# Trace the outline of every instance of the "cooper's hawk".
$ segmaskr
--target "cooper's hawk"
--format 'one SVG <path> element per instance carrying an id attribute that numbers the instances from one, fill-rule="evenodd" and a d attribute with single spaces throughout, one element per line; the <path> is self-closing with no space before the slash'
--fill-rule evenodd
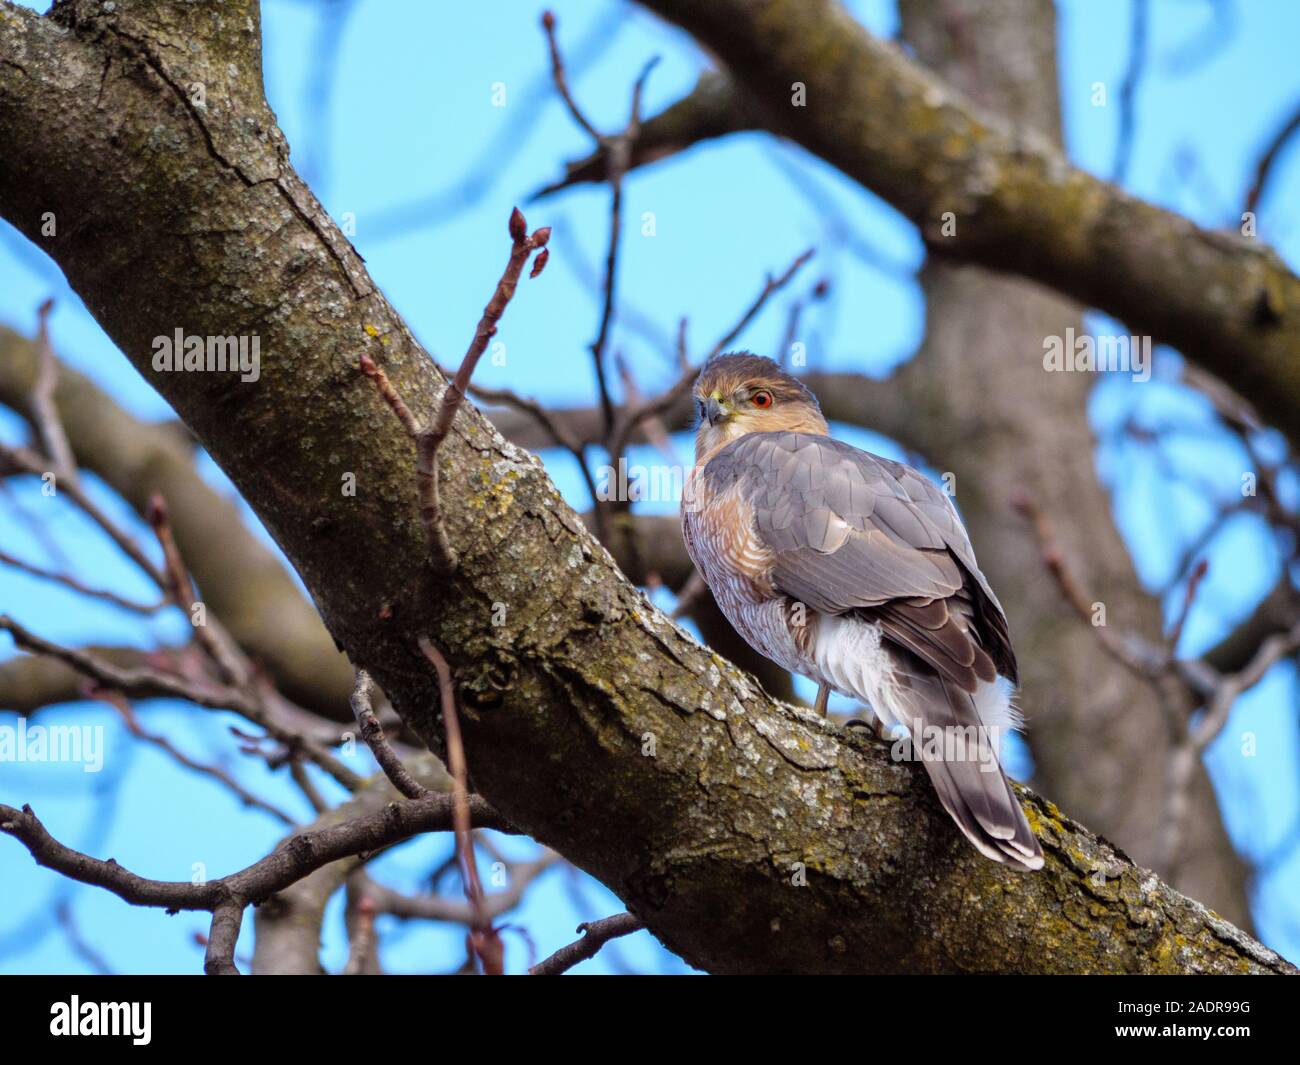
<path id="1" fill-rule="evenodd" d="M 776 664 L 817 681 L 822 713 L 830 690 L 865 701 L 886 729 L 904 729 L 949 814 L 978 850 L 995 860 L 1030 870 L 1042 867 L 1042 853 L 997 759 L 997 736 L 1018 723 L 1009 695 L 1018 675 L 1005 615 L 977 565 L 967 533 L 947 496 L 920 472 L 832 439 L 815 396 L 769 358 L 729 353 L 708 362 L 693 390 L 701 419 L 696 438 L 696 464 L 687 482 L 681 517 L 687 550 L 724 613 L 744 639 Z"/>

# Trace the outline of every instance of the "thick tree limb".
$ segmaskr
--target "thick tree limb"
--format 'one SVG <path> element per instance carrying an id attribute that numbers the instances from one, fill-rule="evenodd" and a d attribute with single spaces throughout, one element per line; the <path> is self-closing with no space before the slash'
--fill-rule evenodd
<path id="1" fill-rule="evenodd" d="M 77 0 L 56 8 L 57 24 L 4 3 L 0 20 L 0 212 L 53 255 L 114 341 L 170 402 L 264 521 L 306 582 L 332 634 L 383 686 L 400 714 L 433 748 L 440 746 L 433 675 L 414 642 L 425 631 L 445 650 L 457 680 L 466 750 L 476 787 L 506 818 L 611 886 L 654 934 L 694 965 L 716 971 L 923 971 L 1282 972 L 1292 967 L 1026 792 L 1027 810 L 1048 858 L 1042 874 L 1020 877 L 973 854 L 954 831 L 918 770 L 892 761 L 886 747 L 766 698 L 744 674 L 679 631 L 619 574 L 532 459 L 504 441 L 467 407 L 438 455 L 450 497 L 446 530 L 462 561 L 447 590 L 431 595 L 411 475 L 413 446 L 356 368 L 359 350 L 370 350 L 417 413 L 429 413 L 446 385 L 295 173 L 262 95 L 257 4 L 232 0 L 221 8 L 119 0 L 113 9 Z M 152 370 L 152 339 L 180 327 L 199 335 L 258 332 L 263 354 L 261 380 Z M 42 212 L 65 219 L 58 239 L 41 238 Z M 183 86 L 205 84 L 206 110 L 194 108 Z M 340 496 L 341 471 L 356 472 L 357 497 Z M 27 817 L 5 810 L 5 818 L 29 832 Z M 506 605 L 504 624 L 492 624 L 496 603 Z"/>
<path id="2" fill-rule="evenodd" d="M 1073 167 L 1048 139 L 1023 129 L 1010 129 L 869 32 L 835 0 L 641 0 L 645 6 L 682 26 L 724 61 L 745 99 L 771 131 L 791 138 L 888 201 L 917 225 L 935 254 L 1015 272 L 1123 320 L 1134 332 L 1176 347 L 1194 362 L 1228 382 L 1295 443 L 1300 437 L 1300 281 L 1271 249 L 1238 235 L 1207 231 Z M 940 235 L 945 211 L 956 217 L 956 236 Z M 806 106 L 791 106 L 795 83 L 806 85 Z M 1042 349 L 1024 353 L 1028 364 L 1041 359 Z"/>

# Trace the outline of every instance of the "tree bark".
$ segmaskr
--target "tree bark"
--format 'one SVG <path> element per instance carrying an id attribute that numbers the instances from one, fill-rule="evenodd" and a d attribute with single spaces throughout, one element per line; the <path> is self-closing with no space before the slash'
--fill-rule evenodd
<path id="1" fill-rule="evenodd" d="M 958 837 L 917 768 L 894 761 L 885 746 L 768 699 L 746 676 L 672 625 L 627 581 L 559 496 L 535 459 L 502 440 L 472 408 L 463 409 L 440 455 L 449 534 L 462 564 L 448 583 L 431 578 L 415 501 L 412 443 L 356 367 L 363 349 L 380 361 L 417 416 L 428 416 L 445 385 L 348 245 L 288 164 L 286 145 L 262 96 L 259 9 L 251 0 L 206 5 L 120 0 L 113 6 L 70 0 L 44 18 L 4 3 L 0 15 L 0 212 L 54 257 L 110 336 L 171 404 L 257 512 L 309 587 L 328 629 L 354 662 L 371 670 L 407 723 L 437 750 L 436 682 L 415 642 L 425 632 L 445 650 L 454 670 L 472 782 L 512 822 L 605 882 L 674 952 L 710 971 L 1285 972 L 1294 967 L 1129 861 L 1045 802 L 1026 794 L 1028 814 L 1048 855 L 1042 874 L 1021 877 L 979 857 Z M 252 386 L 227 375 L 154 371 L 152 339 L 180 327 L 195 335 L 260 334 L 263 372 Z M 40 235 L 45 211 L 61 220 L 56 239 Z M 343 472 L 356 473 L 356 497 L 339 491 Z M 544 280 L 528 286 L 519 299 L 544 298 Z M 507 605 L 505 624 L 492 624 L 496 603 Z M 205 86 L 205 106 L 194 104 L 193 85 Z"/>

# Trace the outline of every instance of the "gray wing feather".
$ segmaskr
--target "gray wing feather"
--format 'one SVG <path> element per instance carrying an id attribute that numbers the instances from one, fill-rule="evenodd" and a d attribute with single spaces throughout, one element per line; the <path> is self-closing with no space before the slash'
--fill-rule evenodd
<path id="1" fill-rule="evenodd" d="M 1004 613 L 976 562 L 969 538 L 947 495 L 918 471 L 824 436 L 789 432 L 748 434 L 721 451 L 708 464 L 704 473 L 720 488 L 740 480 L 754 505 L 757 532 L 774 553 L 773 580 L 785 594 L 827 614 L 872 608 L 882 613 L 901 643 L 942 670 L 948 645 L 932 648 L 936 631 L 913 614 L 928 601 L 950 601 L 954 609 L 970 616 L 985 656 L 1014 682 L 1018 676 Z M 985 660 L 957 678 L 970 689 L 974 675 L 990 680 Z M 961 652 L 951 664 L 963 671 L 971 664 Z"/>

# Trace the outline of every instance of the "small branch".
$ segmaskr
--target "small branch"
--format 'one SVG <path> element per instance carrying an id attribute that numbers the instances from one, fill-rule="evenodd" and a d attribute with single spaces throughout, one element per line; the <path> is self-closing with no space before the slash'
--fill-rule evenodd
<path id="1" fill-rule="evenodd" d="M 341 859 L 374 852 L 424 832 L 445 831 L 452 827 L 452 797 L 434 794 L 426 798 L 388 804 L 384 809 L 340 824 L 293 836 L 274 852 L 236 874 L 202 883 L 158 881 L 140 877 L 112 860 L 103 861 L 68 848 L 52 837 L 28 805 L 20 810 L 0 804 L 0 831 L 23 843 L 37 863 L 78 882 L 102 887 L 133 905 L 160 907 L 172 911 L 210 911 L 214 916 L 205 963 L 206 972 L 234 973 L 233 951 L 245 905 L 258 904 L 328 864 Z M 507 832 L 516 831 L 480 797 L 472 796 L 467 805 L 475 825 Z"/>
<path id="2" fill-rule="evenodd" d="M 574 457 L 594 505 L 599 502 L 598 489 L 594 478 L 587 464 L 584 446 L 562 423 L 553 417 L 548 409 L 535 400 L 521 396 L 510 390 L 471 385 L 469 390 L 472 395 L 486 402 L 511 407 L 525 414 L 536 422 L 555 445 L 562 447 Z"/>
<path id="3" fill-rule="evenodd" d="M 1113 632 L 1108 626 L 1095 624 L 1091 604 L 1069 570 L 1050 523 L 1046 516 L 1027 493 L 1017 493 L 1012 500 L 1012 506 L 1031 523 L 1042 552 L 1042 561 L 1057 584 L 1065 600 L 1082 620 L 1092 628 L 1103 647 L 1115 660 L 1148 682 L 1158 679 L 1172 663 L 1172 655 L 1128 641 Z"/>
<path id="4" fill-rule="evenodd" d="M 758 118 L 747 100 L 736 92 L 728 75 L 713 69 L 702 73 L 693 91 L 660 113 L 644 121 L 632 144 L 627 166 L 629 170 L 664 159 L 705 141 L 735 132 L 759 128 Z M 584 157 L 566 162 L 564 176 L 538 190 L 530 199 L 537 200 L 580 183 L 604 183 L 608 177 L 608 154 L 599 146 Z"/>
<path id="5" fill-rule="evenodd" d="M 363 739 L 370 748 L 381 769 L 397 790 L 407 798 L 416 799 L 428 796 L 431 792 L 418 782 L 404 766 L 388 742 L 383 729 L 373 710 L 371 699 L 372 679 L 366 670 L 357 670 L 356 681 L 350 704 Z"/>
<path id="6" fill-rule="evenodd" d="M 288 760 L 290 776 L 316 814 L 321 815 L 331 808 L 318 790 L 301 759 L 294 757 Z"/>
<path id="7" fill-rule="evenodd" d="M 218 904 L 214 909 L 205 953 L 204 970 L 206 975 L 240 975 L 234 960 L 234 955 L 243 917 L 246 902 L 238 897 L 232 897 Z"/>
<path id="8" fill-rule="evenodd" d="M 1130 56 L 1129 61 L 1119 94 L 1120 124 L 1117 142 L 1117 152 L 1111 179 L 1117 185 L 1122 183 L 1127 173 L 1134 140 L 1136 125 L 1136 96 L 1146 61 L 1149 14 L 1148 0 L 1131 0 Z"/>
<path id="9" fill-rule="evenodd" d="M 474 915 L 468 938 L 470 952 L 479 959 L 486 975 L 501 975 L 504 971 L 504 949 L 498 933 L 493 927 L 487 908 L 474 854 L 470 813 L 468 801 L 467 769 L 450 668 L 445 658 L 428 637 L 422 635 L 419 639 L 420 650 L 433 665 L 438 676 L 441 707 L 447 745 L 447 765 L 453 780 L 453 820 L 457 851 L 465 892 Z"/>
<path id="10" fill-rule="evenodd" d="M 1167 638 L 1167 642 L 1172 651 L 1176 651 L 1185 627 L 1186 622 L 1200 585 L 1208 571 L 1208 561 L 1202 558 L 1196 565 L 1189 576 L 1182 604 L 1178 614 Z"/>
<path id="11" fill-rule="evenodd" d="M 409 896 L 373 881 L 366 881 L 366 895 L 373 899 L 378 911 L 401 920 L 422 920 L 472 925 L 477 918 L 474 908 L 466 901 L 429 894 Z M 484 909 L 487 916 L 496 918 L 517 907 L 522 901 L 528 887 L 544 873 L 564 861 L 555 852 L 547 850 L 535 860 L 515 863 L 507 862 L 509 884 L 506 889 L 485 896 Z"/>
<path id="12" fill-rule="evenodd" d="M 769 274 L 761 291 L 754 301 L 731 330 L 718 340 L 707 356 L 706 361 L 724 352 L 749 325 L 762 309 L 770 298 L 786 286 L 800 270 L 815 254 L 815 248 L 810 247 L 798 256 L 794 260 L 784 273 L 775 278 Z"/>
<path id="13" fill-rule="evenodd" d="M 422 429 L 381 368 L 364 352 L 360 357 L 360 370 L 375 383 L 386 402 L 415 441 L 417 449 L 416 476 L 420 511 L 434 569 L 445 577 L 455 570 L 458 559 L 445 531 L 440 498 L 437 454 L 465 397 L 471 376 L 489 341 L 497 333 L 497 324 L 513 296 L 524 267 L 534 251 L 539 251 L 529 276 L 534 278 L 542 272 L 549 257 L 545 249 L 551 233 L 550 227 L 543 227 L 528 235 L 524 215 L 514 207 L 508 224 L 512 247 L 508 263 L 482 315 L 470 344 L 455 375 L 444 392 L 432 422 Z"/>
<path id="14" fill-rule="evenodd" d="M 58 583 L 81 595 L 91 598 L 102 600 L 129 612 L 147 616 L 157 613 L 167 604 L 163 599 L 153 603 L 143 603 L 123 597 L 112 591 L 88 586 L 73 576 L 40 567 L 0 550 L 0 563 L 42 579 Z"/>
<path id="15" fill-rule="evenodd" d="M 62 423 L 55 400 L 58 366 L 49 337 L 48 318 L 53 306 L 53 299 L 47 299 L 38 306 L 38 371 L 31 397 L 32 416 L 42 447 L 50 457 L 55 473 L 68 481 L 77 480 L 77 464 Z"/>
<path id="16" fill-rule="evenodd" d="M 376 937 L 374 922 L 376 911 L 375 903 L 369 894 L 362 894 L 356 905 L 356 916 L 351 932 L 351 939 L 348 961 L 344 971 L 345 975 L 363 975 L 375 949 Z"/>
<path id="17" fill-rule="evenodd" d="M 674 384 L 654 398 L 631 411 L 624 417 L 611 445 L 610 454 L 615 458 L 623 454 L 637 429 L 648 419 L 662 417 L 688 393 L 699 373 L 699 368 L 688 363 Z M 787 285 L 815 253 L 815 249 L 809 248 L 798 256 L 779 277 L 768 275 L 759 294 L 733 327 L 716 342 L 706 357 L 705 362 L 726 350 L 753 320 L 771 297 Z M 679 334 L 684 344 L 685 327 L 684 323 Z"/>
<path id="18" fill-rule="evenodd" d="M 1185 734 L 1180 738 L 1170 756 L 1167 774 L 1165 809 L 1159 842 L 1161 863 L 1172 875 L 1177 872 L 1184 857 L 1184 843 L 1191 811 L 1192 782 L 1196 767 L 1207 748 L 1222 731 L 1238 698 L 1261 680 L 1272 666 L 1300 650 L 1300 623 L 1287 632 L 1276 634 L 1265 639 L 1247 666 L 1236 674 L 1219 678 L 1203 714 L 1188 724 Z"/>
<path id="19" fill-rule="evenodd" d="M 165 736 L 150 732 L 143 727 L 129 701 L 120 692 L 106 689 L 92 689 L 91 695 L 112 706 L 118 712 L 131 735 L 162 750 L 179 764 L 204 776 L 211 777 L 232 792 L 245 806 L 262 810 L 292 827 L 298 823 L 288 814 L 272 804 L 253 795 L 221 767 L 198 762 L 182 752 Z"/>
<path id="20" fill-rule="evenodd" d="M 165 588 L 165 576 L 143 552 L 133 538 L 122 529 L 88 496 L 75 476 L 69 478 L 58 470 L 53 460 L 26 449 L 0 445 L 0 464 L 10 469 L 30 474 L 39 478 L 50 472 L 54 472 L 56 489 L 64 491 L 77 507 L 105 532 L 122 551 L 160 588 Z"/>
<path id="21" fill-rule="evenodd" d="M 581 933 L 581 938 L 559 950 L 548 958 L 529 969 L 529 975 L 561 975 L 579 963 L 593 958 L 608 941 L 644 929 L 644 923 L 632 913 L 623 913 L 579 925 L 577 931 Z"/>
<path id="22" fill-rule="evenodd" d="M 1282 151 L 1296 133 L 1300 131 L 1300 108 L 1297 108 L 1282 125 L 1275 134 L 1257 163 L 1253 181 L 1244 203 L 1243 213 L 1255 213 L 1270 182 L 1276 162 Z"/>
<path id="23" fill-rule="evenodd" d="M 252 674 L 251 666 L 233 641 L 215 619 L 208 620 L 205 609 L 201 623 L 196 620 L 194 586 L 173 535 L 166 503 L 159 493 L 150 497 L 147 509 L 147 517 L 163 553 L 165 582 L 164 590 L 187 618 L 199 643 L 215 665 L 224 681 L 242 687 L 248 685 Z"/>
<path id="24" fill-rule="evenodd" d="M 548 10 L 541 16 L 551 57 L 553 79 L 557 89 L 574 119 L 594 141 L 606 164 L 605 178 L 611 189 L 609 238 L 606 252 L 601 313 L 596 336 L 590 346 L 597 383 L 606 441 L 612 438 L 615 427 L 615 410 L 607 380 L 606 357 L 616 301 L 618 259 L 622 222 L 623 178 L 630 165 L 632 147 L 641 131 L 641 103 L 645 82 L 658 61 L 657 57 L 646 64 L 634 85 L 628 122 L 619 134 L 603 135 L 583 114 L 568 86 L 555 32 L 556 22 L 554 14 Z M 605 508 L 597 504 L 603 540 L 607 540 L 608 524 Z"/>
<path id="25" fill-rule="evenodd" d="M 552 67 L 552 77 L 558 92 L 575 122 L 582 128 L 597 142 L 602 141 L 602 136 L 581 110 L 571 93 L 567 81 L 564 64 L 555 33 L 556 21 L 554 14 L 548 10 L 542 14 L 542 23 L 548 42 Z"/>
<path id="26" fill-rule="evenodd" d="M 32 653 L 51 656 L 65 663 L 105 688 L 117 690 L 128 696 L 145 697 L 168 696 L 180 698 L 209 709 L 235 711 L 291 750 L 300 750 L 351 792 L 358 790 L 364 785 L 363 779 L 333 756 L 318 741 L 281 726 L 267 711 L 260 700 L 239 689 L 225 685 L 203 684 L 145 666 L 121 668 L 89 652 L 56 644 L 40 637 L 6 615 L 0 615 L 0 631 L 9 631 L 17 646 Z"/>
<path id="27" fill-rule="evenodd" d="M 73 909 L 71 898 L 66 898 L 58 903 L 55 912 L 56 918 L 63 929 L 69 946 L 97 975 L 113 975 L 113 969 L 100 952 L 88 942 L 79 929 Z"/>

